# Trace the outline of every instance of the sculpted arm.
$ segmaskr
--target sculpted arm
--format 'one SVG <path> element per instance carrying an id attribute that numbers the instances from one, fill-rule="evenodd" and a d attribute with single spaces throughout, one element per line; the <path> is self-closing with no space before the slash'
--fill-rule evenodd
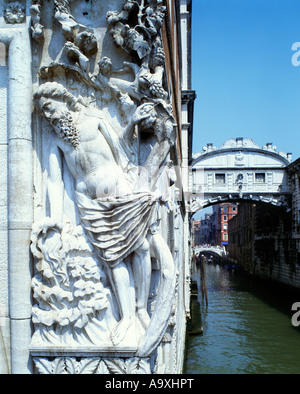
<path id="1" fill-rule="evenodd" d="M 50 206 L 50 217 L 54 219 L 57 223 L 61 223 L 63 218 L 63 197 L 64 187 L 62 177 L 62 164 L 61 153 L 57 145 L 53 143 L 50 148 L 49 161 L 49 167 L 48 182 L 47 187 Z"/>
<path id="2" fill-rule="evenodd" d="M 152 103 L 144 103 L 138 107 L 133 115 L 129 121 L 128 125 L 125 127 L 122 133 L 121 138 L 127 142 L 131 142 L 132 136 L 135 130 L 135 126 L 147 118 L 149 122 L 154 121 L 155 121 L 155 118 L 153 118 L 153 108 L 154 108 Z"/>

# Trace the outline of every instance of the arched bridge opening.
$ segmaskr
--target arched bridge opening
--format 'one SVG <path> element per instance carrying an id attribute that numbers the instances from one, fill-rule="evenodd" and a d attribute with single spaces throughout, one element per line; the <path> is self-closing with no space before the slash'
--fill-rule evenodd
<path id="1" fill-rule="evenodd" d="M 213 250 L 215 249 L 213 248 L 203 246 L 205 247 L 196 248 L 195 247 L 193 252 L 194 256 L 200 256 L 202 255 L 206 257 L 206 262 L 210 264 L 210 263 L 214 263 L 221 264 L 227 261 L 226 258 L 226 252 L 225 248 L 220 248 L 220 251 Z"/>
<path id="2" fill-rule="evenodd" d="M 220 200 L 207 202 L 203 207 L 211 207 L 213 211 L 200 220 L 194 220 L 194 212 L 191 218 L 191 225 L 193 249 L 193 254 L 204 254 L 208 260 L 212 255 L 211 262 L 233 265 L 254 274 L 260 273 L 265 277 L 276 275 L 277 265 L 284 261 L 288 266 L 295 257 L 295 252 L 291 235 L 292 231 L 292 216 L 290 210 L 284 205 L 272 204 L 272 202 L 259 199 L 235 199 L 225 196 Z M 195 232 L 195 223 L 199 225 L 198 241 L 194 243 L 198 236 Z M 300 264 L 300 252 L 297 258 Z"/>
<path id="3" fill-rule="evenodd" d="M 210 257 L 210 256 L 214 257 L 218 257 L 221 258 L 226 256 L 226 250 L 224 247 L 218 246 L 214 246 L 203 244 L 205 245 L 200 245 L 194 248 L 194 252 L 197 254 L 203 254 L 206 256 Z"/>

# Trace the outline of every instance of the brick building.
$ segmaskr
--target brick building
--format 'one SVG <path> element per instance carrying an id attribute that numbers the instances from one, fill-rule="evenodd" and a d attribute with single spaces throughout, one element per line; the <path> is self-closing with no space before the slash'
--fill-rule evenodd
<path id="1" fill-rule="evenodd" d="M 222 203 L 224 204 L 215 205 L 213 208 L 213 212 L 215 213 L 216 229 L 216 244 L 221 246 L 225 246 L 225 248 L 228 244 L 228 224 L 231 219 L 236 215 L 238 211 L 238 207 L 237 204 L 229 203 Z"/>
<path id="2" fill-rule="evenodd" d="M 242 260 L 245 266 L 251 264 L 253 252 L 254 239 L 255 227 L 255 220 L 256 204 L 247 203 L 239 204 L 238 214 L 231 219 L 228 224 L 228 254 L 230 259 L 235 263 Z"/>
<path id="3" fill-rule="evenodd" d="M 193 247 L 198 246 L 201 244 L 201 221 L 199 220 L 193 220 L 192 225 L 192 239 Z"/>
<path id="4" fill-rule="evenodd" d="M 296 273 L 296 269 L 298 257 L 292 236 L 291 216 L 284 210 L 269 204 L 259 203 L 255 204 L 247 203 L 239 204 L 239 210 L 238 215 L 231 220 L 228 225 L 229 242 L 228 249 L 228 256 L 231 261 L 238 264 L 249 273 L 265 278 L 275 279 L 288 284 L 293 284 L 292 276 Z"/>

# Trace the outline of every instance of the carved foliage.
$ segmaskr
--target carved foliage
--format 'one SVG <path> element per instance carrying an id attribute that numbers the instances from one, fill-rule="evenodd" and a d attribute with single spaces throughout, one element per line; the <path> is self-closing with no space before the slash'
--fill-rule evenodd
<path id="1" fill-rule="evenodd" d="M 45 357 L 34 357 L 34 362 L 39 374 L 151 374 L 149 359 L 131 358 L 110 358 L 88 357 L 79 358 L 73 357 L 58 357 L 54 359 Z"/>
<path id="2" fill-rule="evenodd" d="M 31 248 L 36 260 L 36 273 L 32 279 L 33 295 L 37 305 L 32 306 L 33 323 L 39 326 L 44 335 L 50 330 L 54 330 L 57 338 L 63 339 L 65 333 L 64 326 L 70 331 L 77 329 L 77 336 L 79 335 L 78 330 L 83 329 L 95 315 L 108 307 L 107 292 L 101 281 L 102 272 L 92 254 L 92 249 L 83 236 L 81 227 L 75 228 L 65 226 L 63 230 L 50 219 L 46 219 L 34 224 L 31 239 Z M 48 337 L 49 342 L 54 334 Z"/>
<path id="3" fill-rule="evenodd" d="M 130 53 L 136 53 L 140 59 L 142 59 L 149 55 L 154 48 L 154 44 L 158 38 L 158 35 L 164 19 L 166 8 L 160 4 L 163 2 L 160 0 L 141 0 L 137 1 L 127 0 L 123 4 L 122 12 L 112 11 L 107 14 L 107 19 L 108 23 L 111 28 L 111 33 L 117 46 L 121 47 L 126 51 Z"/>
<path id="4" fill-rule="evenodd" d="M 162 0 L 142 0 L 136 1 L 130 0 L 126 0 L 123 5 L 122 12 L 112 11 L 107 13 L 107 21 L 112 35 L 117 46 L 129 53 L 136 56 L 138 60 L 142 61 L 142 71 L 139 76 L 139 87 L 147 97 L 166 99 L 167 94 L 162 85 L 162 76 L 165 57 L 160 36 L 160 29 L 164 20 L 166 8 L 161 5 Z"/>
<path id="5" fill-rule="evenodd" d="M 38 42 L 42 42 L 44 39 L 44 35 L 43 30 L 44 26 L 40 24 L 40 18 L 41 6 L 40 1 L 43 1 L 41 0 L 34 0 L 34 1 L 30 8 L 31 20 L 31 30 L 33 39 L 37 41 Z"/>

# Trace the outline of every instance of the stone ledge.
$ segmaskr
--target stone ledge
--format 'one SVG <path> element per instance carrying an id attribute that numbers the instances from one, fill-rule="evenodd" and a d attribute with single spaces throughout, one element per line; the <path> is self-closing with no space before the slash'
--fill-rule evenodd
<path id="1" fill-rule="evenodd" d="M 41 357 L 58 357 L 56 356 L 65 357 L 108 357 L 133 357 L 137 351 L 137 347 L 129 346 L 117 347 L 96 347 L 80 346 L 76 348 L 55 346 L 41 347 L 33 347 L 33 346 L 29 348 L 30 354 L 34 357 L 38 356 Z"/>

